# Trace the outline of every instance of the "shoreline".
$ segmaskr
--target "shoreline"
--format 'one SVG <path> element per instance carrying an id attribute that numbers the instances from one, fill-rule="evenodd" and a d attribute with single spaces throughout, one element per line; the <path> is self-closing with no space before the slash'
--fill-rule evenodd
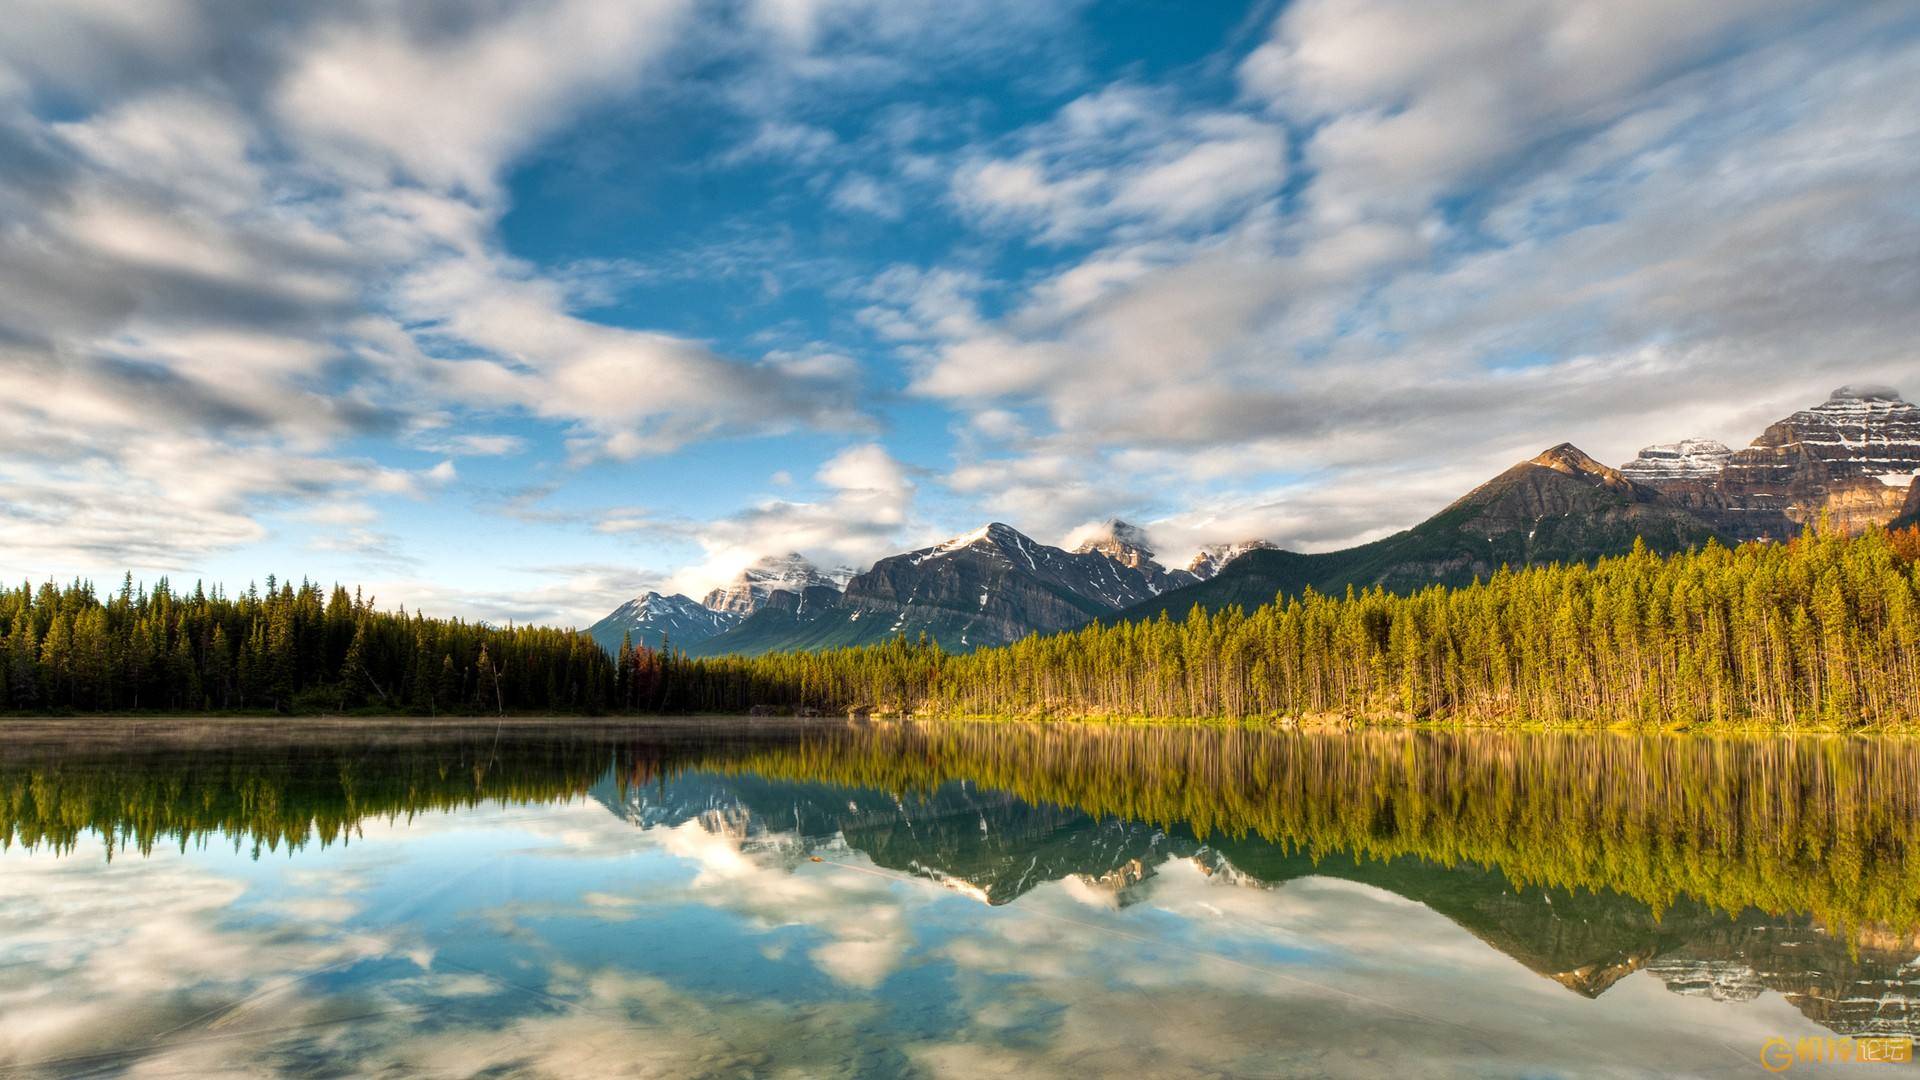
<path id="1" fill-rule="evenodd" d="M 0 740 L 43 734 L 69 736 L 83 732 L 122 736 L 138 732 L 163 733 L 176 738 L 198 732 L 211 736 L 238 731 L 325 733 L 330 731 L 435 732 L 573 728 L 599 730 L 624 729 L 662 731 L 715 729 L 776 731 L 909 723 L 1066 725 L 1087 728 L 1184 727 L 1313 733 L 1418 732 L 1495 732 L 1693 737 L 1706 736 L 1799 736 L 1893 738 L 1920 736 L 1920 728 L 1873 725 L 1678 725 L 1367 719 L 1330 716 L 1309 718 L 1064 715 L 1036 716 L 972 714 L 786 714 L 704 713 L 623 715 L 527 714 L 422 717 L 403 714 L 305 714 L 106 713 L 100 714 L 0 714 Z"/>

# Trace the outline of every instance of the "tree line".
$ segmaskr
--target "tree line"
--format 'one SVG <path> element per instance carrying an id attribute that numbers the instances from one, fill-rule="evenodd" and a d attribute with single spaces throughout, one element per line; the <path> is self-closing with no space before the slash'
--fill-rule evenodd
<path id="1" fill-rule="evenodd" d="M 614 705 L 636 675 L 651 681 L 661 658 L 628 656 L 624 671 L 588 638 L 568 630 L 528 626 L 501 627 L 376 608 L 372 599 L 336 586 L 328 593 L 312 582 L 268 582 L 235 597 L 197 585 L 191 593 L 176 592 L 167 580 L 137 590 L 129 576 L 117 592 L 102 597 L 89 582 L 0 590 L 0 703 L 14 710 L 56 712 L 182 711 L 343 712 L 366 709 L 403 714 L 602 711 Z"/>
<path id="2" fill-rule="evenodd" d="M 1469 587 L 1282 597 L 1253 611 L 1195 609 L 1185 618 L 1101 624 L 956 656 L 923 639 L 816 652 L 698 659 L 626 644 L 611 656 L 575 630 L 490 625 L 379 610 L 356 592 L 274 582 L 232 598 L 217 590 L 176 594 L 167 582 L 102 597 L 87 583 L 0 591 L 0 702 L 18 711 L 181 711 L 455 713 L 614 713 L 796 711 L 1194 719 L 1339 717 L 1377 720 L 1586 725 L 1909 727 L 1920 715 L 1920 529 L 1846 537 L 1820 531 L 1784 544 L 1713 545 L 1666 558 L 1645 549 L 1584 564 L 1505 570 Z"/>

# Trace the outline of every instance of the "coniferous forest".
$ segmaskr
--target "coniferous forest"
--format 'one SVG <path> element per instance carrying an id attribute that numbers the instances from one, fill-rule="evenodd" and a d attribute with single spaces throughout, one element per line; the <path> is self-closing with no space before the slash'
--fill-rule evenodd
<path id="1" fill-rule="evenodd" d="M 614 660 L 583 636 L 564 629 L 489 626 L 375 609 L 370 601 L 336 586 L 328 594 L 312 583 L 268 583 L 234 598 L 198 587 L 190 594 L 176 593 L 164 579 L 151 589 L 136 589 L 129 577 L 115 594 L 103 597 L 89 584 L 24 586 L 0 596 L 0 633 L 6 653 L 0 667 L 0 697 L 11 709 L 30 711 L 344 712 L 365 709 L 404 714 L 604 711 L 614 684 Z"/>
<path id="2" fill-rule="evenodd" d="M 821 652 L 693 659 L 625 646 L 613 657 L 573 630 L 489 626 L 377 609 L 344 589 L 273 583 L 239 597 L 132 585 L 103 598 L 88 585 L 23 587 L 0 596 L 0 700 L 16 711 L 372 712 L 419 715 L 554 712 L 746 712 L 758 709 L 1012 716 L 1313 719 L 1574 725 L 1910 727 L 1920 714 L 1920 529 L 1858 536 L 1813 535 L 1785 544 L 1718 545 L 1663 559 L 1644 550 L 1594 563 L 1503 571 L 1471 587 L 1284 597 L 1264 607 L 1090 627 L 963 655 L 908 641 Z"/>

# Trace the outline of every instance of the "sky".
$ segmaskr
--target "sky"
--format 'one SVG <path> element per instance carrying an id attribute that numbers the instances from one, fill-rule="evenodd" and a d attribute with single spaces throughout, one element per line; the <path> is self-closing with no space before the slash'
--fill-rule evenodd
<path id="1" fill-rule="evenodd" d="M 1501 469 L 1564 440 L 1616 464 L 1650 443 L 1704 435 L 1738 446 L 1846 382 L 1920 389 L 1920 17 L 1913 4 L 1526 0 L 1200 4 L 1161 0 L 350 0 L 320 6 L 258 0 L 23 0 L 0 36 L 0 573 L 7 580 L 202 580 L 238 590 L 269 575 L 361 586 L 380 603 L 478 619 L 586 624 L 639 591 L 701 592 L 769 552 L 856 566 L 1000 519 L 1050 543 L 1116 515 L 1145 527 L 1171 563 L 1205 543 L 1260 537 L 1301 550 L 1334 549 L 1410 526 Z"/>

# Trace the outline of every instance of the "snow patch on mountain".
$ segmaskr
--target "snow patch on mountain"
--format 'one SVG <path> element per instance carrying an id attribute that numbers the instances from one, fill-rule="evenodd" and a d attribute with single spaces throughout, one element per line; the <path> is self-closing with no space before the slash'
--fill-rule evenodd
<path id="1" fill-rule="evenodd" d="M 1794 414 L 1773 428 L 1756 445 L 1799 445 L 1842 475 L 1882 476 L 1920 471 L 1920 407 L 1903 399 L 1895 388 L 1877 385 L 1849 385 L 1834 390 L 1826 402 Z"/>
<path id="2" fill-rule="evenodd" d="M 1716 439 L 1688 438 L 1675 443 L 1659 444 L 1643 448 L 1633 460 L 1621 466 L 1620 472 L 1632 481 L 1653 486 L 1678 482 L 1711 481 L 1722 473 L 1734 451 Z"/>

